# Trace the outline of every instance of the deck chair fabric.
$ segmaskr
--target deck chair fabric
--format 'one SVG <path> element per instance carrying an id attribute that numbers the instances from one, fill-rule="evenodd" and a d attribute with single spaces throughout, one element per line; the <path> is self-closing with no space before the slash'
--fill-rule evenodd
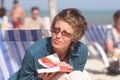
<path id="1" fill-rule="evenodd" d="M 106 35 L 105 35 L 107 31 L 107 26 L 103 25 L 99 25 L 97 26 L 89 26 L 85 35 L 86 38 L 90 43 L 95 42 L 99 43 L 104 49 L 105 47 L 105 41 Z"/>
<path id="2" fill-rule="evenodd" d="M 95 50 L 94 54 L 96 54 L 97 58 L 102 59 L 103 63 L 104 63 L 106 68 L 109 67 L 110 63 L 109 65 L 109 60 L 107 55 L 106 52 L 106 48 L 105 44 L 106 38 L 107 35 L 106 35 L 108 31 L 111 31 L 112 27 L 112 25 L 99 25 L 97 26 L 92 26 L 88 27 L 87 31 L 85 35 L 85 37 L 88 43 L 88 45 L 92 45 L 92 46 Z"/>
<path id="3" fill-rule="evenodd" d="M 0 30 L 0 80 L 6 80 L 14 73 L 20 68 L 22 60 L 26 50 L 33 42 L 38 40 L 39 39 L 46 37 L 50 36 L 49 35 L 47 30 Z"/>

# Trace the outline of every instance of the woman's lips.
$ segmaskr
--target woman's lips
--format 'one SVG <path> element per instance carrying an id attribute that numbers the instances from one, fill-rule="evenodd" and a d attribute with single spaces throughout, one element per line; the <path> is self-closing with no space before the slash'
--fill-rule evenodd
<path id="1" fill-rule="evenodd" d="M 62 42 L 55 39 L 52 41 L 56 44 L 60 44 Z"/>

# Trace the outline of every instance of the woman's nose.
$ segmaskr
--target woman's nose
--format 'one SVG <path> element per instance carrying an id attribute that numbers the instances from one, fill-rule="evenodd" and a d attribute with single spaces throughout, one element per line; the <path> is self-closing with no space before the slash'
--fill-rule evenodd
<path id="1" fill-rule="evenodd" d="M 62 36 L 61 32 L 60 31 L 57 35 L 56 33 L 57 38 L 61 38 Z"/>

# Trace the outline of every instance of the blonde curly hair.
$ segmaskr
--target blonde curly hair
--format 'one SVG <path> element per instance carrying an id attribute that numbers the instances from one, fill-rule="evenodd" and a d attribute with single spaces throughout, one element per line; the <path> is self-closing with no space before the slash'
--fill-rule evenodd
<path id="1" fill-rule="evenodd" d="M 72 37 L 74 43 L 75 42 L 76 42 L 81 39 L 82 36 L 84 35 L 87 28 L 87 23 L 84 17 L 78 9 L 74 8 L 67 8 L 69 9 L 65 9 L 58 13 L 55 17 L 52 23 L 51 28 L 52 30 L 54 27 L 56 22 L 60 20 L 67 22 L 71 27 L 72 25 L 73 30 L 74 28 L 74 33 Z"/>

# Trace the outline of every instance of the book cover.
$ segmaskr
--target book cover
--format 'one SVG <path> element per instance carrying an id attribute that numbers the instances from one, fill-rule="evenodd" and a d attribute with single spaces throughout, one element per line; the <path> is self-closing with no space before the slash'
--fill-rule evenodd
<path id="1" fill-rule="evenodd" d="M 57 65 L 58 61 L 59 63 L 60 61 L 56 53 L 54 54 L 52 54 L 48 56 L 38 59 L 38 62 L 45 68 L 39 69 L 37 69 L 37 72 L 40 73 L 46 73 L 49 72 L 47 73 L 58 72 L 70 72 L 71 71 L 70 68 L 67 67 L 63 65 L 61 66 Z"/>

